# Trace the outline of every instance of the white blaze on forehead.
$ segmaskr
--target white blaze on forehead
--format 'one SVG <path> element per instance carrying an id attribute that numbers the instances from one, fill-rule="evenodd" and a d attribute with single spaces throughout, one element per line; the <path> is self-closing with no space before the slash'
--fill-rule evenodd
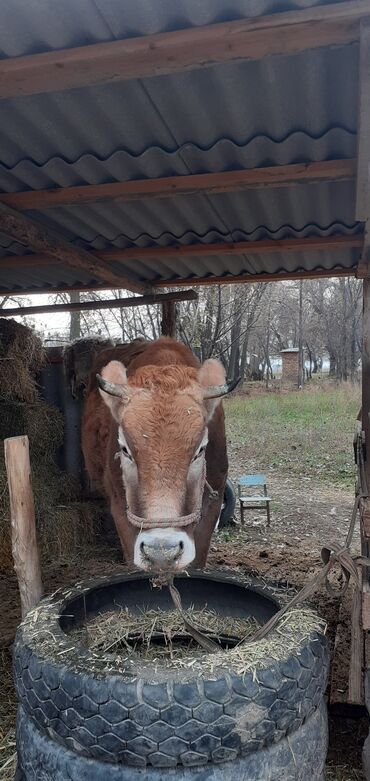
<path id="1" fill-rule="evenodd" d="M 143 555 L 142 547 L 150 548 L 161 543 L 161 541 L 168 546 L 175 548 L 182 545 L 181 554 L 174 562 L 169 562 L 169 569 L 174 569 L 181 570 L 187 567 L 195 558 L 195 543 L 185 531 L 179 531 L 171 527 L 165 529 L 157 528 L 140 532 L 137 537 L 134 549 L 134 564 L 141 569 L 146 570 L 150 569 L 150 564 Z"/>

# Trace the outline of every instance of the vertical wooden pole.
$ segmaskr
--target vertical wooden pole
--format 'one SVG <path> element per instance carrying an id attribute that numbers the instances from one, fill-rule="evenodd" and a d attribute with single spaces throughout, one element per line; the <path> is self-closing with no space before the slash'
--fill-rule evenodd
<path id="1" fill-rule="evenodd" d="M 368 491 L 370 488 L 370 419 L 369 415 L 370 411 L 370 277 L 363 279 L 363 339 L 362 362 L 362 428 L 365 434 L 365 453 L 366 459 L 364 464 L 365 468 L 365 474 Z"/>
<path id="2" fill-rule="evenodd" d="M 174 301 L 169 301 L 162 304 L 162 314 L 161 331 L 163 336 L 169 336 L 175 338 L 176 336 L 176 305 Z"/>
<path id="3" fill-rule="evenodd" d="M 357 568 L 360 587 L 354 589 L 352 608 L 351 631 L 350 664 L 349 669 L 348 692 L 348 702 L 355 704 L 363 704 L 364 700 L 363 679 L 364 651 L 364 639 L 362 621 L 362 567 Z"/>
<path id="4" fill-rule="evenodd" d="M 31 481 L 31 474 L 29 452 L 29 443 L 27 435 L 6 439 L 4 443 L 5 459 L 8 481 L 10 500 L 12 543 L 12 548 L 15 570 L 17 574 L 21 603 L 22 618 L 38 603 L 42 595 L 41 569 L 36 534 L 34 503 Z"/>

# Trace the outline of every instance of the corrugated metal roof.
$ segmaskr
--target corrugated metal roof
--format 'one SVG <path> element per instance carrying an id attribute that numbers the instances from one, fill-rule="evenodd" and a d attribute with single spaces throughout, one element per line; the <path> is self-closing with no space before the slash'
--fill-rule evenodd
<path id="1" fill-rule="evenodd" d="M 226 65 L 167 76 L 5 100 L 1 104 L 0 137 L 0 187 L 4 192 L 214 171 L 351 157 L 356 155 L 358 56 L 357 45 L 308 51 L 289 57 L 277 56 L 256 62 Z M 138 201 L 123 204 L 112 202 L 55 208 L 30 214 L 42 222 L 59 230 L 70 240 L 90 248 L 172 245 L 350 233 L 360 230 L 354 216 L 354 183 L 335 182 L 207 196 L 203 195 Z M 323 4 L 306 0 L 282 3 L 275 0 L 189 0 L 90 0 L 64 0 L 56 4 L 45 0 L 3 0 L 0 9 L 0 57 L 8 57 L 163 31 Z M 337 250 L 330 255 L 322 252 L 226 257 L 133 261 L 112 265 L 138 279 L 173 280 L 180 277 L 285 271 L 341 266 L 349 268 L 358 261 L 359 250 Z M 57 265 L 32 269 L 0 270 L 1 289 L 95 284 L 92 278 Z M 23 254 L 25 248 L 6 237 L 0 237 L 0 255 Z"/>

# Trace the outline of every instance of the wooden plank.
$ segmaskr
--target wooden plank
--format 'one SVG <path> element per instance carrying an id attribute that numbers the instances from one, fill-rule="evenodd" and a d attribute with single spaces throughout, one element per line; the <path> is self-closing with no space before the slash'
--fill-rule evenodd
<path id="1" fill-rule="evenodd" d="M 363 322 L 362 326 L 363 334 L 362 363 L 362 428 L 365 434 L 365 446 L 367 458 L 364 462 L 365 479 L 367 484 L 368 491 L 370 487 L 370 392 L 370 278 L 366 278 L 363 283 Z"/>
<path id="2" fill-rule="evenodd" d="M 207 285 L 234 284 L 279 281 L 327 278 L 355 276 L 356 268 L 335 268 L 330 270 L 320 269 L 309 271 L 285 272 L 258 274 L 233 275 L 201 277 L 193 277 L 186 280 L 181 279 L 155 282 L 153 288 L 172 287 L 181 287 L 185 285 L 194 287 Z"/>
<path id="3" fill-rule="evenodd" d="M 39 305 L 24 307 L 4 308 L 0 308 L 0 313 L 1 317 L 8 317 L 65 312 L 86 311 L 91 311 L 109 309 L 134 307 L 146 305 L 161 304 L 164 306 L 172 305 L 175 301 L 182 301 L 197 300 L 198 294 L 192 290 L 172 292 L 165 294 L 157 293 L 136 297 L 96 300 L 88 302 L 84 301 L 80 301 L 77 303 L 72 303 L 45 305 Z"/>
<path id="4" fill-rule="evenodd" d="M 356 218 L 356 220 L 365 221 L 369 219 L 370 213 L 370 101 L 370 20 L 362 20 L 360 27 L 359 83 L 358 137 L 357 162 Z"/>
<path id="5" fill-rule="evenodd" d="M 370 15 L 370 0 L 348 0 L 333 4 L 198 27 L 44 53 L 5 59 L 0 62 L 0 96 L 4 98 L 103 84 L 130 79 L 137 79 L 208 67 L 220 63 L 256 60 L 275 54 L 292 54 L 309 49 L 332 45 L 353 43 L 359 39 L 359 18 Z"/>
<path id="6" fill-rule="evenodd" d="M 370 631 L 370 591 L 364 590 L 362 594 L 362 626 L 365 631 Z"/>
<path id="7" fill-rule="evenodd" d="M 351 585 L 341 599 L 335 635 L 334 648 L 331 656 L 330 679 L 330 705 L 348 702 L 348 692 L 350 669 L 350 618 L 352 610 L 353 591 Z"/>
<path id="8" fill-rule="evenodd" d="M 353 235 L 337 235 L 325 237 L 310 237 L 263 240 L 255 241 L 243 241 L 232 243 L 221 242 L 209 244 L 200 244 L 146 247 L 121 248 L 113 247 L 97 251 L 90 250 L 89 254 L 102 261 L 109 261 L 142 260 L 146 263 L 156 259 L 165 260 L 169 258 L 184 257 L 225 255 L 258 254 L 280 253 L 306 251 L 333 251 L 348 248 L 362 248 L 364 237 L 360 234 Z M 43 266 L 58 262 L 57 256 L 52 258 L 45 248 L 45 253 L 28 255 L 11 255 L 0 258 L 0 269 Z"/>
<path id="9" fill-rule="evenodd" d="M 19 589 L 21 602 L 22 618 L 40 601 L 43 592 L 39 554 L 37 542 L 34 503 L 31 480 L 31 472 L 29 454 L 29 442 L 27 436 L 21 436 L 6 439 L 4 443 L 5 459 L 8 481 L 10 503 L 12 538 L 12 550 Z"/>
<path id="10" fill-rule="evenodd" d="M 348 691 L 348 702 L 352 704 L 364 704 L 363 668 L 364 664 L 364 642 L 362 622 L 362 568 L 358 566 L 357 570 L 360 588 L 354 588 L 352 606 L 351 629 L 350 663 L 349 668 Z"/>
<path id="11" fill-rule="evenodd" d="M 370 540 L 370 499 L 366 499 L 362 500 L 361 509 L 361 527 L 363 535 L 366 540 Z"/>
<path id="12" fill-rule="evenodd" d="M 175 338 L 176 336 L 176 306 L 175 301 L 169 301 L 162 304 L 162 311 L 161 332 L 163 336 L 169 336 Z"/>
<path id="13" fill-rule="evenodd" d="M 91 252 L 72 244 L 57 232 L 46 227 L 13 209 L 0 203 L 0 231 L 11 237 L 28 248 L 38 252 L 45 253 L 64 264 L 86 272 L 109 284 L 114 288 L 125 288 L 134 292 L 142 293 L 148 290 L 148 286 L 144 285 L 114 271 L 108 266 L 104 264 Z"/>
<path id="14" fill-rule="evenodd" d="M 281 272 L 270 274 L 239 275 L 237 276 L 227 275 L 220 277 L 207 277 L 189 278 L 185 280 L 178 279 L 152 282 L 152 289 L 188 287 L 207 286 L 214 284 L 221 285 L 241 283 L 249 284 L 262 281 L 263 282 L 306 279 L 314 279 L 356 276 L 356 267 L 348 268 L 319 269 L 305 272 L 300 271 L 296 272 Z M 0 296 L 11 295 L 11 297 L 46 294 L 62 293 L 74 291 L 83 292 L 96 292 L 110 290 L 112 286 L 106 285 L 85 286 L 77 285 L 66 287 L 65 285 L 52 288 L 42 289 L 33 287 L 13 290 L 9 290 L 9 288 L 0 288 Z"/>
<path id="15" fill-rule="evenodd" d="M 40 190 L 33 190 L 0 194 L 0 202 L 19 210 L 43 210 L 63 205 L 85 204 L 101 202 L 107 200 L 118 200 L 124 202 L 145 198 L 163 198 L 197 194 L 201 193 L 214 194 L 242 191 L 251 189 L 283 187 L 306 183 L 316 183 L 322 181 L 338 181 L 352 179 L 356 174 L 356 159 L 341 159 L 308 163 L 266 167 L 221 172 L 128 181 Z"/>

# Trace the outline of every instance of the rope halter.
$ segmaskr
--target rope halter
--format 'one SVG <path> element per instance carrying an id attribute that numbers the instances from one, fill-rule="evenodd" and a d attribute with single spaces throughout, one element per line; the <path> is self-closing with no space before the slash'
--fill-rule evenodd
<path id="1" fill-rule="evenodd" d="M 200 520 L 204 492 L 204 488 L 207 488 L 210 494 L 210 498 L 214 499 L 218 498 L 218 493 L 214 491 L 206 480 L 206 464 L 204 460 L 202 472 L 202 483 L 204 487 L 198 499 L 194 510 L 192 513 L 174 518 L 172 517 L 167 517 L 152 519 L 135 515 L 127 506 L 126 511 L 127 518 L 132 525 L 141 530 L 150 530 L 154 528 L 183 528 L 188 526 L 197 524 Z"/>

